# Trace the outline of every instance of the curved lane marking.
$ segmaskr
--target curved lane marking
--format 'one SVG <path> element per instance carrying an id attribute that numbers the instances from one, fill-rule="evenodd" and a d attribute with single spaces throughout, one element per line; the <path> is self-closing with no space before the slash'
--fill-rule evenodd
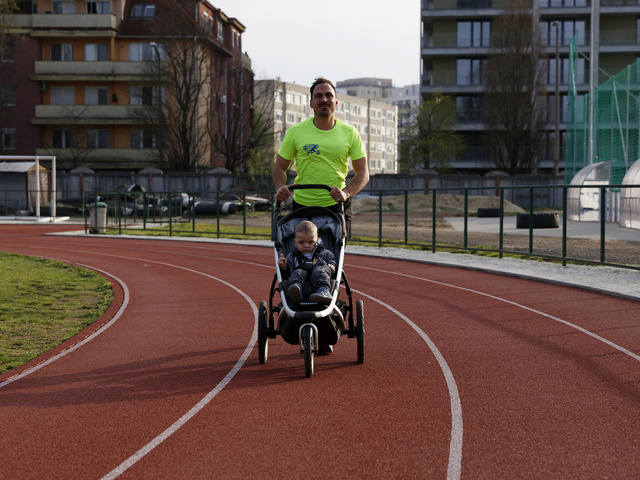
<path id="1" fill-rule="evenodd" d="M 398 316 L 416 331 L 428 346 L 434 355 L 444 375 L 447 385 L 449 393 L 451 409 L 451 435 L 449 459 L 447 475 L 447 480 L 458 480 L 461 476 L 462 448 L 463 440 L 463 423 L 461 403 L 458 389 L 453 375 L 446 361 L 440 351 L 426 333 L 411 320 L 406 316 L 388 304 L 363 292 L 351 289 L 356 292 L 383 306 Z"/>
<path id="2" fill-rule="evenodd" d="M 234 377 L 243 366 L 257 342 L 257 325 L 258 311 L 251 298 L 244 292 L 230 283 L 216 277 L 184 267 L 161 262 L 144 259 L 145 262 L 154 263 L 177 268 L 204 276 L 219 282 L 231 288 L 244 297 L 251 307 L 254 313 L 254 328 L 249 343 L 241 356 L 233 367 L 221 381 L 201 400 L 175 422 L 146 445 L 102 478 L 102 480 L 108 480 L 116 478 L 130 468 L 184 425 L 217 396 L 217 395 Z"/>
<path id="3" fill-rule="evenodd" d="M 612 342 L 601 336 L 575 324 L 554 316 L 532 308 L 513 301 L 486 293 L 471 289 L 424 278 L 411 275 L 394 272 L 367 267 L 353 266 L 359 268 L 385 273 L 394 274 L 405 277 L 420 280 L 431 283 L 464 291 L 476 294 L 483 296 L 518 307 L 531 312 L 563 324 L 606 344 L 607 345 L 640 362 L 640 356 L 623 347 Z"/>
<path id="4" fill-rule="evenodd" d="M 91 266 L 76 264 L 84 268 L 87 268 L 101 273 L 108 277 L 116 280 L 123 290 L 124 296 L 122 304 L 111 320 L 87 337 L 62 352 L 31 368 L 1 383 L 0 388 L 24 377 L 63 357 L 92 340 L 105 331 L 119 319 L 127 307 L 129 302 L 129 291 L 125 283 L 120 279 L 109 273 Z"/>

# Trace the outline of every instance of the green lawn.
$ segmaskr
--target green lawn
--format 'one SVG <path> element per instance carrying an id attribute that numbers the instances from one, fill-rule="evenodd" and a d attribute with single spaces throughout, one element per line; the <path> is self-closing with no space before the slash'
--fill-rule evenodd
<path id="1" fill-rule="evenodd" d="M 0 374 L 21 365 L 67 340 L 92 323 L 101 316 L 112 302 L 113 294 L 110 282 L 96 273 L 85 269 L 49 260 L 0 252 Z"/>

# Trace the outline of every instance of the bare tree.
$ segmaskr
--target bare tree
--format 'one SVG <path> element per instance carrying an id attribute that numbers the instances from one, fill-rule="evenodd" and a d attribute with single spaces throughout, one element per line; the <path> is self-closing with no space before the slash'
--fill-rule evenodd
<path id="1" fill-rule="evenodd" d="M 539 27 L 533 16 L 530 2 L 523 0 L 511 0 L 502 15 L 498 16 L 492 26 L 490 60 L 485 85 L 483 120 L 485 124 L 485 141 L 493 166 L 510 174 L 529 173 L 535 168 L 542 143 L 545 114 L 544 87 L 543 47 Z"/>
<path id="2" fill-rule="evenodd" d="M 162 151 L 166 168 L 171 171 L 198 171 L 200 167 L 209 163 L 210 153 L 208 138 L 208 126 L 211 102 L 210 77 L 211 47 L 208 39 L 201 37 L 190 37 L 185 34 L 173 39 L 166 39 L 164 46 L 165 61 L 161 63 L 163 91 L 157 84 L 151 103 L 154 108 L 151 109 L 155 125 L 160 125 L 157 137 L 158 146 Z"/>
<path id="3" fill-rule="evenodd" d="M 404 141 L 400 148 L 400 168 L 403 173 L 409 173 L 417 169 L 446 169 L 455 156 L 464 150 L 464 141 L 462 136 L 454 131 L 455 121 L 455 107 L 450 97 L 443 95 L 439 90 L 425 97 L 420 105 L 411 108 L 408 114 L 412 120 L 405 131 Z"/>
<path id="4" fill-rule="evenodd" d="M 224 158 L 225 168 L 233 172 L 261 172 L 265 167 L 266 162 L 270 163 L 271 159 L 266 157 L 265 148 L 272 142 L 275 119 L 273 113 L 273 91 L 266 86 L 268 82 L 263 82 L 258 89 L 258 96 L 254 92 L 254 76 L 247 56 L 241 58 L 227 59 L 219 57 L 212 71 L 213 89 L 217 94 L 213 108 L 211 138 L 214 153 Z"/>

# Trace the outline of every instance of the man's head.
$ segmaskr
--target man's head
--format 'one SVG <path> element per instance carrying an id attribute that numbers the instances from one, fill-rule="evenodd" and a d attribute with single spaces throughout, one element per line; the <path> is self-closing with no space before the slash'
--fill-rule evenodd
<path id="1" fill-rule="evenodd" d="M 322 117 L 329 117 L 335 113 L 335 109 L 338 103 L 337 100 L 335 87 L 331 81 L 322 77 L 315 78 L 315 80 L 310 89 L 311 94 L 310 103 L 310 107 L 313 109 L 315 116 Z"/>
<path id="2" fill-rule="evenodd" d="M 304 220 L 297 224 L 294 230 L 295 235 L 294 242 L 297 249 L 303 253 L 311 253 L 315 247 L 318 240 L 318 231 L 316 226 L 313 222 Z"/>

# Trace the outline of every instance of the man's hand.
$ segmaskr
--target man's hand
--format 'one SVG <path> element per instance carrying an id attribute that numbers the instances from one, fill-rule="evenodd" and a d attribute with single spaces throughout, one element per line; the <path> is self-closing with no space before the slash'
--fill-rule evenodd
<path id="1" fill-rule="evenodd" d="M 331 274 L 335 273 L 336 267 L 332 264 L 328 264 L 328 266 L 331 272 Z"/>
<path id="2" fill-rule="evenodd" d="M 347 193 L 340 189 L 336 187 L 335 187 L 331 190 L 330 194 L 333 200 L 337 202 L 344 202 L 350 197 Z"/>
<path id="3" fill-rule="evenodd" d="M 277 201 L 284 202 L 291 194 L 291 192 L 288 185 L 284 185 L 277 190 L 276 195 L 275 197 Z"/>

